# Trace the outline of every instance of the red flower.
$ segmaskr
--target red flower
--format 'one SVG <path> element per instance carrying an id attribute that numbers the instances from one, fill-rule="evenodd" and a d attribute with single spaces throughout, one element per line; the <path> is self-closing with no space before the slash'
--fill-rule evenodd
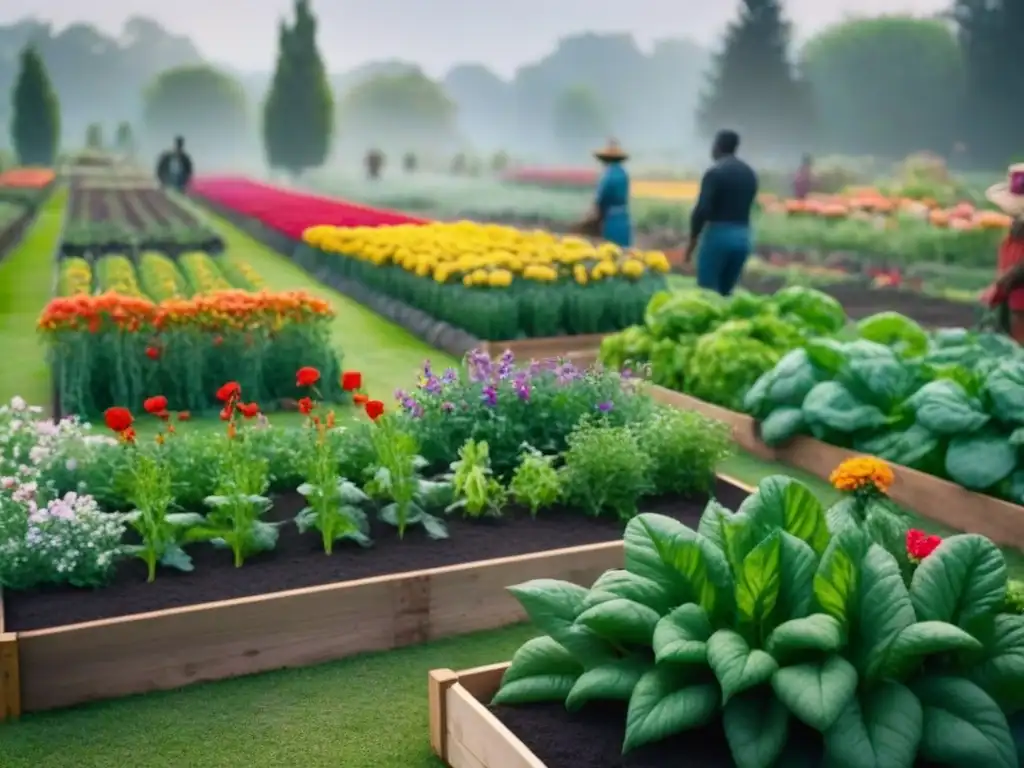
<path id="1" fill-rule="evenodd" d="M 240 413 L 247 419 L 251 419 L 255 417 L 259 414 L 260 410 L 258 403 L 241 403 L 237 406 Z"/>
<path id="2" fill-rule="evenodd" d="M 217 399 L 222 402 L 228 403 L 238 399 L 241 393 L 241 388 L 237 381 L 229 381 L 220 387 L 216 394 Z"/>
<path id="3" fill-rule="evenodd" d="M 315 406 L 312 400 L 308 397 L 303 397 L 297 401 L 299 412 L 303 414 L 308 414 L 312 412 Z"/>
<path id="4" fill-rule="evenodd" d="M 160 395 L 144 399 L 143 407 L 146 412 L 153 415 L 159 415 L 163 412 L 167 411 L 168 402 L 166 397 L 161 395 Z"/>
<path id="5" fill-rule="evenodd" d="M 123 442 L 127 444 L 134 444 L 136 440 L 136 433 L 134 429 L 129 427 L 120 433 L 119 431 L 119 439 Z"/>
<path id="6" fill-rule="evenodd" d="M 918 529 L 910 529 L 906 535 L 906 546 L 907 552 L 911 560 L 919 562 L 934 552 L 937 547 L 942 543 L 941 537 L 934 535 L 929 535 Z"/>
<path id="7" fill-rule="evenodd" d="M 161 357 L 161 352 L 160 348 L 156 346 L 151 345 L 146 347 L 145 353 L 148 358 L 152 360 L 157 360 Z"/>
<path id="8" fill-rule="evenodd" d="M 308 366 L 304 366 L 297 371 L 296 378 L 297 387 L 310 387 L 317 383 L 321 376 L 319 370 L 314 367 Z"/>
<path id="9" fill-rule="evenodd" d="M 342 373 L 341 381 L 341 385 L 344 391 L 354 391 L 360 389 L 362 386 L 362 377 L 360 372 L 356 371 L 347 371 Z"/>
<path id="10" fill-rule="evenodd" d="M 353 402 L 358 405 L 362 405 L 366 404 L 369 400 L 368 396 L 364 394 L 360 393 L 353 394 Z"/>
<path id="11" fill-rule="evenodd" d="M 190 411 L 180 411 L 177 415 L 178 421 L 182 422 L 190 420 L 191 416 Z"/>
<path id="12" fill-rule="evenodd" d="M 219 417 L 222 421 L 227 421 L 231 420 L 233 413 L 233 407 L 230 403 L 220 410 Z"/>
<path id="13" fill-rule="evenodd" d="M 169 421 L 171 413 L 167 410 L 163 410 L 154 414 L 155 416 L 163 421 Z"/>
<path id="14" fill-rule="evenodd" d="M 127 408 L 119 407 L 111 407 L 106 410 L 104 414 L 104 420 L 107 427 L 117 433 L 123 433 L 130 429 L 134 421 L 132 414 Z"/>
<path id="15" fill-rule="evenodd" d="M 369 400 L 365 405 L 365 409 L 367 414 L 371 420 L 376 421 L 384 412 L 384 402 L 377 400 Z"/>
<path id="16" fill-rule="evenodd" d="M 218 347 L 223 344 L 223 337 L 219 335 L 213 336 L 213 346 Z"/>

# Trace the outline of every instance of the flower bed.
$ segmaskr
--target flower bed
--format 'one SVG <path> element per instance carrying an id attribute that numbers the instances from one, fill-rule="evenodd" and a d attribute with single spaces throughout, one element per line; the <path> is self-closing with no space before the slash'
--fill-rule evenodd
<path id="1" fill-rule="evenodd" d="M 143 402 L 145 417 L 163 426 L 154 439 L 143 440 L 130 410 L 109 408 L 104 421 L 118 439 L 89 440 L 75 419 L 51 426 L 18 402 L 4 412 L 13 457 L 0 477 L 0 525 L 6 629 L 16 633 L 22 704 L 27 711 L 315 661 L 516 622 L 523 615 L 500 590 L 508 575 L 529 577 L 541 570 L 584 582 L 622 558 L 617 538 L 624 522 L 642 509 L 660 509 L 693 520 L 713 493 L 730 504 L 743 500 L 747 490 L 714 478 L 714 468 L 728 451 L 728 431 L 697 415 L 657 407 L 630 379 L 553 362 L 517 369 L 509 357 L 497 361 L 469 359 L 469 377 L 425 369 L 416 390 L 400 394 L 396 413 L 360 392 L 361 376 L 349 371 L 340 380 L 369 418 L 342 430 L 318 396 L 324 382 L 321 372 L 306 366 L 293 375 L 307 423 L 303 429 L 272 429 L 237 381 L 218 388 L 227 424 L 223 433 L 188 432 L 159 395 Z M 71 558 L 57 569 L 49 551 Z"/>
<path id="2" fill-rule="evenodd" d="M 452 768 L 603 768 L 628 763 L 646 768 L 680 765 L 680 755 L 703 767 L 817 764 L 858 765 L 868 748 L 875 763 L 907 768 L 957 762 L 1015 768 L 1019 761 L 1012 723 L 1019 728 L 1024 677 L 1024 617 L 1006 599 L 1010 591 L 1003 556 L 991 541 L 972 533 L 940 540 L 906 528 L 883 497 L 892 472 L 874 460 L 846 464 L 835 471 L 850 481 L 848 496 L 826 511 L 802 485 L 785 477 L 766 478 L 738 512 L 709 507 L 696 530 L 656 515 L 642 515 L 629 522 L 624 539 L 625 567 L 604 573 L 590 589 L 544 578 L 509 588 L 543 634 L 521 646 L 496 687 L 497 667 L 455 674 L 443 669 L 431 674 L 431 739 L 435 749 Z"/>
<path id="3" fill-rule="evenodd" d="M 509 228 L 464 223 L 378 228 L 313 227 L 302 234 L 315 268 L 334 272 L 406 303 L 485 340 L 495 341 L 521 338 L 604 333 L 638 321 L 649 298 L 665 285 L 663 276 L 670 266 L 661 252 L 624 251 L 611 244 L 595 246 L 580 238 L 559 238 L 544 232 L 527 233 Z"/>

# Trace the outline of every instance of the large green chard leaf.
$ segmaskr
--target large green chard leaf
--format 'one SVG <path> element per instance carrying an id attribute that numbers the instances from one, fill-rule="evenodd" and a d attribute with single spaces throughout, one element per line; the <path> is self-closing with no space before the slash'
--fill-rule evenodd
<path id="1" fill-rule="evenodd" d="M 940 447 L 940 438 L 923 425 L 916 422 L 903 430 L 883 430 L 877 434 L 867 435 L 854 441 L 854 446 L 857 451 L 878 457 L 892 463 L 910 467 L 916 466 Z"/>
<path id="2" fill-rule="evenodd" d="M 692 603 L 678 607 L 659 621 L 654 632 L 652 645 L 657 662 L 692 663 L 705 663 L 707 658 L 707 641 L 713 630 L 706 612 L 698 605 Z"/>
<path id="3" fill-rule="evenodd" d="M 981 659 L 975 663 L 969 673 L 969 677 L 995 699 L 1005 713 L 1012 714 L 1024 710 L 1024 615 L 1000 614 L 994 620 Z"/>
<path id="4" fill-rule="evenodd" d="M 668 613 L 675 604 L 674 599 L 665 587 L 649 579 L 621 569 L 612 569 L 601 575 L 594 583 L 590 591 L 585 597 L 582 604 L 583 611 L 600 603 L 619 598 L 624 598 L 641 604 L 653 609 L 662 615 Z"/>
<path id="5" fill-rule="evenodd" d="M 806 486 L 790 477 L 777 475 L 762 479 L 756 492 L 744 500 L 737 512 L 747 515 L 764 534 L 776 529 L 780 529 L 806 542 L 819 554 L 823 553 L 830 539 L 823 506 L 816 496 Z"/>
<path id="6" fill-rule="evenodd" d="M 707 640 L 707 655 L 708 663 L 718 680 L 722 689 L 723 703 L 727 704 L 732 697 L 745 691 L 768 682 L 778 667 L 775 659 L 763 650 L 751 648 L 747 641 L 737 632 L 727 629 L 720 629 Z"/>
<path id="7" fill-rule="evenodd" d="M 783 665 L 808 653 L 829 654 L 839 651 L 846 643 L 844 627 L 832 616 L 820 613 L 787 621 L 776 627 L 766 642 L 766 650 Z"/>
<path id="8" fill-rule="evenodd" d="M 533 624 L 565 648 L 581 663 L 587 666 L 595 665 L 615 656 L 614 650 L 608 643 L 586 628 L 575 624 L 576 617 L 582 612 L 583 601 L 588 591 L 584 588 L 566 581 L 550 579 L 536 579 L 508 588 L 523 607 Z"/>
<path id="9" fill-rule="evenodd" d="M 853 360 L 841 371 L 838 379 L 855 397 L 864 402 L 877 407 L 885 413 L 890 414 L 911 394 L 916 383 L 915 378 L 911 370 L 904 366 L 901 361 L 893 356 Z"/>
<path id="10" fill-rule="evenodd" d="M 618 646 L 625 644 L 650 646 L 655 628 L 661 617 L 658 612 L 642 604 L 623 598 L 617 598 L 596 605 L 583 611 L 576 619 L 576 624 L 586 628 L 598 636 L 609 641 Z"/>
<path id="11" fill-rule="evenodd" d="M 1005 359 L 989 374 L 985 383 L 986 390 L 991 400 L 994 414 L 1003 422 L 1013 425 L 1024 425 L 1024 361 L 1019 357 L 1015 359 Z"/>
<path id="12" fill-rule="evenodd" d="M 732 517 L 733 513 L 715 499 L 710 499 L 706 505 L 698 524 L 697 532 L 711 543 L 724 552 L 725 546 L 723 527 L 726 521 Z"/>
<path id="13" fill-rule="evenodd" d="M 938 621 L 925 621 L 913 624 L 902 630 L 889 647 L 881 671 L 882 676 L 897 679 L 906 679 L 927 656 L 944 653 L 969 652 L 981 650 L 983 645 L 978 640 L 955 625 Z"/>
<path id="14" fill-rule="evenodd" d="M 822 378 L 831 378 L 837 375 L 847 358 L 846 345 L 841 342 L 827 338 L 812 338 L 806 343 L 805 347 L 810 363 L 822 374 Z"/>
<path id="15" fill-rule="evenodd" d="M 834 724 L 825 733 L 825 764 L 827 768 L 909 768 L 914 765 L 923 733 L 923 709 L 916 696 L 904 686 L 893 682 L 883 682 L 878 686 L 851 699 Z"/>
<path id="16" fill-rule="evenodd" d="M 634 688 L 629 703 L 623 752 L 627 752 L 637 747 L 708 723 L 717 715 L 720 705 L 719 687 L 713 683 L 695 682 L 686 668 L 672 665 L 661 665 L 643 675 Z"/>
<path id="17" fill-rule="evenodd" d="M 949 436 L 973 432 L 984 426 L 991 419 L 983 410 L 980 402 L 970 397 L 961 385 L 949 379 L 940 379 L 926 384 L 907 400 L 907 406 L 915 412 L 918 423 L 934 434 Z"/>
<path id="18" fill-rule="evenodd" d="M 887 416 L 877 407 L 863 403 L 837 381 L 826 381 L 816 385 L 808 395 L 803 404 L 804 418 L 812 429 L 816 426 L 823 427 L 841 434 L 849 435 L 859 431 L 879 428 L 887 423 Z"/>
<path id="19" fill-rule="evenodd" d="M 788 738 L 790 716 L 788 710 L 768 688 L 763 687 L 740 694 L 725 705 L 723 716 L 723 725 L 736 768 L 771 768 L 776 765 Z"/>
<path id="20" fill-rule="evenodd" d="M 755 639 L 759 642 L 766 623 L 776 608 L 782 585 L 781 560 L 781 532 L 776 531 L 767 537 L 746 556 L 736 577 L 736 604 L 737 618 L 742 626 L 751 630 Z"/>
<path id="21" fill-rule="evenodd" d="M 501 688 L 492 700 L 492 704 L 519 704 L 548 701 L 564 701 L 584 669 L 568 651 L 548 636 L 541 636 L 527 641 L 515 654 L 509 667 L 503 675 Z"/>
<path id="22" fill-rule="evenodd" d="M 772 627 L 781 622 L 805 616 L 811 612 L 814 601 L 814 580 L 819 560 L 814 550 L 806 542 L 783 531 L 780 536 L 781 551 L 780 556 L 781 575 L 779 596 L 772 619 Z"/>
<path id="23" fill-rule="evenodd" d="M 855 662 L 861 676 L 868 679 L 876 679 L 886 659 L 890 644 L 894 642 L 901 632 L 916 622 L 916 616 L 909 592 L 905 584 L 898 564 L 892 555 L 876 544 L 872 544 L 861 562 L 856 609 L 857 644 L 853 649 Z"/>
<path id="24" fill-rule="evenodd" d="M 985 490 L 999 483 L 1012 475 L 1017 466 L 1017 448 L 1010 443 L 1009 434 L 1002 430 L 994 428 L 987 428 L 971 433 L 960 434 L 951 439 L 945 457 L 945 470 L 951 479 L 966 488 L 974 490 Z"/>
<path id="25" fill-rule="evenodd" d="M 851 608 L 859 587 L 859 565 L 867 551 L 869 540 L 858 527 L 854 526 L 835 532 L 829 546 L 823 555 L 814 578 L 814 594 L 817 603 L 824 612 L 832 616 L 845 626 L 849 623 Z"/>
<path id="26" fill-rule="evenodd" d="M 833 725 L 856 693 L 858 678 L 855 667 L 840 656 L 831 656 L 824 660 L 780 668 L 772 678 L 772 689 L 793 715 L 811 727 L 823 733 Z"/>
<path id="27" fill-rule="evenodd" d="M 929 342 L 928 335 L 920 325 L 912 319 L 895 311 L 885 311 L 866 317 L 857 323 L 857 333 L 861 339 L 890 347 L 906 358 L 922 355 L 927 351 Z"/>
<path id="28" fill-rule="evenodd" d="M 565 699 L 565 707 L 572 712 L 578 710 L 589 702 L 598 700 L 609 701 L 628 701 L 636 685 L 643 675 L 654 667 L 649 660 L 633 657 L 609 662 L 585 671 L 577 679 Z"/>
<path id="29" fill-rule="evenodd" d="M 923 706 L 924 722 L 920 751 L 924 758 L 944 765 L 992 768 L 1020 768 L 1017 751 L 1005 716 L 996 703 L 978 686 L 966 679 L 946 677 L 929 677 L 918 681 L 912 688 Z"/>
<path id="30" fill-rule="evenodd" d="M 834 535 L 847 528 L 858 528 L 860 524 L 860 508 L 862 501 L 853 495 L 848 494 L 843 496 L 826 511 L 826 522 L 830 533 Z"/>
<path id="31" fill-rule="evenodd" d="M 770 412 L 758 424 L 760 438 L 767 446 L 776 446 L 781 445 L 795 436 L 804 432 L 806 425 L 803 411 L 800 407 L 784 406 Z"/>
<path id="32" fill-rule="evenodd" d="M 945 539 L 935 551 L 921 562 L 914 574 L 911 584 L 910 593 L 918 619 L 924 621 L 943 621 L 952 623 L 970 632 L 980 620 L 990 616 L 1002 606 L 1005 598 L 1007 577 L 1005 561 L 1001 552 L 988 538 L 974 534 L 962 534 Z"/>
<path id="33" fill-rule="evenodd" d="M 767 382 L 767 398 L 773 407 L 799 407 L 808 393 L 818 381 L 817 374 L 805 349 L 798 348 L 789 352 L 783 356 L 772 370 L 770 378 Z"/>

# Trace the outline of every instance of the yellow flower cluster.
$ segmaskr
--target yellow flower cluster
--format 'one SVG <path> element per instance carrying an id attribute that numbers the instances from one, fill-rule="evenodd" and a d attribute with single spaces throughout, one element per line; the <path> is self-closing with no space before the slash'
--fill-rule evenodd
<path id="1" fill-rule="evenodd" d="M 101 258 L 97 263 L 97 275 L 99 285 L 103 292 L 111 292 L 127 297 L 143 297 L 143 293 L 138 283 L 135 269 L 133 264 L 127 257 L 120 255 L 108 255 Z"/>
<path id="2" fill-rule="evenodd" d="M 507 288 L 517 279 L 547 283 L 569 278 L 581 285 L 618 277 L 635 281 L 650 272 L 665 274 L 671 267 L 663 252 L 625 249 L 610 243 L 595 245 L 580 237 L 561 237 L 545 231 L 525 231 L 506 226 L 465 222 L 453 223 L 346 228 L 328 226 L 314 227 L 304 233 L 305 243 L 324 251 L 359 259 L 380 266 L 394 265 L 422 277 L 429 277 L 439 283 L 461 282 L 465 285 Z"/>
<path id="3" fill-rule="evenodd" d="M 92 270 L 87 260 L 77 257 L 63 259 L 60 265 L 59 280 L 59 295 L 65 296 L 90 295 L 92 290 Z"/>
<path id="4" fill-rule="evenodd" d="M 139 271 L 140 281 L 148 296 L 156 301 L 162 301 L 167 299 L 188 297 L 188 287 L 176 265 L 171 259 L 161 253 L 153 251 L 147 251 L 140 256 Z"/>
<path id="5" fill-rule="evenodd" d="M 210 294 L 221 291 L 230 291 L 234 288 L 223 275 L 216 264 L 210 256 L 203 252 L 188 252 L 180 256 L 178 260 L 180 266 L 192 288 L 193 294 Z"/>
<path id="6" fill-rule="evenodd" d="M 877 458 L 869 456 L 858 456 L 844 461 L 832 472 L 829 479 L 834 488 L 841 491 L 854 492 L 873 489 L 882 494 L 887 494 L 895 478 L 893 471 L 887 463 Z"/>

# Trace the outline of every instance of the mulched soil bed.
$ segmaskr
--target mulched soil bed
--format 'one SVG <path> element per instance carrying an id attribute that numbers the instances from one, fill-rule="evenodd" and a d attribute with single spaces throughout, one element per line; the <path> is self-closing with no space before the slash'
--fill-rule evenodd
<path id="1" fill-rule="evenodd" d="M 498 706 L 490 708 L 493 714 L 541 760 L 547 768 L 733 768 L 734 764 L 720 724 L 684 733 L 637 749 L 624 756 L 621 752 L 626 722 L 626 707 L 624 703 L 594 703 L 575 713 L 568 713 L 562 704 L 547 703 L 512 707 Z M 819 768 L 823 765 L 821 735 L 798 723 L 790 722 L 789 751 L 780 758 L 778 765 L 788 768 Z M 937 764 L 919 761 L 916 768 L 938 768 Z"/>
<path id="2" fill-rule="evenodd" d="M 255 556 L 238 569 L 232 566 L 230 553 L 202 544 L 190 548 L 196 570 L 190 573 L 160 570 L 154 583 L 147 583 L 143 562 L 133 559 L 120 563 L 113 584 L 93 592 L 66 587 L 4 593 L 6 631 L 25 631 L 299 588 L 615 540 L 622 536 L 623 525 L 612 519 L 593 519 L 576 510 L 544 510 L 533 520 L 525 510 L 512 508 L 499 520 L 467 521 L 457 518 L 448 519 L 450 539 L 430 541 L 420 529 L 409 531 L 401 542 L 393 529 L 374 520 L 371 533 L 375 544 L 367 550 L 346 542 L 336 545 L 333 556 L 323 554 L 319 533 L 300 535 L 290 522 L 281 527 L 279 544 L 273 552 Z M 706 504 L 707 496 L 683 498 L 663 497 L 643 504 L 643 511 L 658 512 L 695 526 Z M 306 503 L 297 493 L 278 497 L 266 520 L 290 520 Z M 729 509 L 736 509 L 748 493 L 719 480 L 714 496 Z"/>

